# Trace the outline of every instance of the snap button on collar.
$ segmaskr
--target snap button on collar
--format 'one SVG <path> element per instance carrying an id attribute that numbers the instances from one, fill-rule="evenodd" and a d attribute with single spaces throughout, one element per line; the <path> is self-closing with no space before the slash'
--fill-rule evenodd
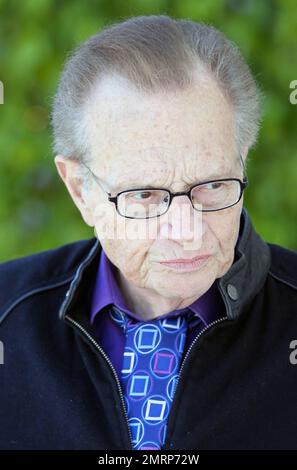
<path id="1" fill-rule="evenodd" d="M 233 300 L 237 300 L 239 296 L 237 288 L 232 284 L 228 284 L 227 287 L 227 292 L 229 297 Z"/>

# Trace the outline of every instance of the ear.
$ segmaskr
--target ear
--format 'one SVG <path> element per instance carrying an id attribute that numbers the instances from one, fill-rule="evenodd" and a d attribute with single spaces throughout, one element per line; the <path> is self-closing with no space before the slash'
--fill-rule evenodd
<path id="1" fill-rule="evenodd" d="M 88 201 L 83 194 L 83 181 L 79 174 L 80 165 L 77 161 L 66 158 L 62 155 L 57 155 L 54 160 L 57 170 L 67 189 L 72 199 L 79 210 L 86 224 L 92 227 L 94 226 L 93 219 L 93 213 L 92 208 L 88 206 Z"/>

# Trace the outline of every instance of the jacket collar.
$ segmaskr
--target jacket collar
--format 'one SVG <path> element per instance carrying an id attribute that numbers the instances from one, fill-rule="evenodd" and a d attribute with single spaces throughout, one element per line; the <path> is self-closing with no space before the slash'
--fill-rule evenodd
<path id="1" fill-rule="evenodd" d="M 260 290 L 264 284 L 270 265 L 270 251 L 268 245 L 256 232 L 253 227 L 247 210 L 243 207 L 241 215 L 241 237 L 236 247 L 235 260 L 226 274 L 218 279 L 218 287 L 224 301 L 226 308 L 226 313 L 229 319 L 234 319 L 238 317 L 241 312 L 251 301 Z M 59 310 L 59 317 L 64 320 L 66 315 L 74 315 L 77 317 L 78 306 L 87 305 L 86 298 L 82 299 L 82 295 L 90 294 L 92 288 L 93 288 L 101 247 L 99 240 L 95 236 L 92 240 L 93 244 L 88 254 L 78 267 L 77 270 Z"/>
<path id="2" fill-rule="evenodd" d="M 227 315 L 230 319 L 236 319 L 262 288 L 265 282 L 269 269 L 271 260 L 269 247 L 265 241 L 258 235 L 253 226 L 247 210 L 243 208 L 241 213 L 242 233 L 236 248 L 237 259 L 232 265 L 226 274 L 218 280 L 218 285 L 226 305 Z"/>

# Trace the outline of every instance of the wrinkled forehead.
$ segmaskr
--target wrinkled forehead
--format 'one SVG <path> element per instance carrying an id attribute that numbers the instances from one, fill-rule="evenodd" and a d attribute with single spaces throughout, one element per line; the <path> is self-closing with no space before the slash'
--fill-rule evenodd
<path id="1" fill-rule="evenodd" d="M 97 86 L 93 91 L 86 103 L 85 110 L 86 130 L 93 161 L 93 169 L 96 169 L 98 175 L 111 175 L 116 182 L 121 176 L 143 180 L 152 175 L 164 180 L 174 174 L 206 177 L 209 173 L 229 171 L 234 164 L 236 152 L 233 112 L 229 102 L 213 80 L 205 78 L 187 90 L 144 94 L 124 82 L 111 79 Z"/>
<path id="2" fill-rule="evenodd" d="M 180 160 L 177 162 L 173 159 L 171 149 L 152 148 L 148 151 L 135 153 L 131 153 L 130 157 L 117 156 L 117 165 L 114 159 L 109 166 L 109 171 L 102 172 L 102 165 L 95 161 L 93 166 L 98 168 L 96 174 L 109 185 L 107 191 L 118 192 L 129 189 L 152 188 L 162 188 L 175 191 L 183 190 L 197 183 L 218 179 L 242 176 L 243 167 L 238 156 L 235 159 L 229 155 L 225 155 L 221 158 L 212 159 L 209 164 L 201 165 L 201 160 L 194 152 L 192 158 L 188 158 L 189 154 L 183 159 L 181 148 Z"/>

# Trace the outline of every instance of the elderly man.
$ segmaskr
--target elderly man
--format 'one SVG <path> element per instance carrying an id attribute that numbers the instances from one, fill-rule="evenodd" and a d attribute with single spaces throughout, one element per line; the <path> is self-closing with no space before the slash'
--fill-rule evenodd
<path id="1" fill-rule="evenodd" d="M 4 263 L 0 266 L 0 338 L 4 346 L 4 360 L 1 366 L 0 417 L 0 448 L 5 449 L 169 449 L 297 449 L 296 432 L 297 415 L 296 400 L 297 372 L 295 352 L 297 335 L 297 256 L 295 252 L 264 241 L 255 231 L 247 211 L 243 206 L 243 193 L 248 184 L 245 168 L 248 151 L 256 140 L 260 113 L 259 92 L 248 67 L 234 44 L 215 28 L 188 20 L 178 20 L 163 15 L 131 18 L 108 27 L 79 46 L 67 60 L 54 100 L 52 118 L 57 170 L 86 224 L 94 228 L 95 237 Z"/>

